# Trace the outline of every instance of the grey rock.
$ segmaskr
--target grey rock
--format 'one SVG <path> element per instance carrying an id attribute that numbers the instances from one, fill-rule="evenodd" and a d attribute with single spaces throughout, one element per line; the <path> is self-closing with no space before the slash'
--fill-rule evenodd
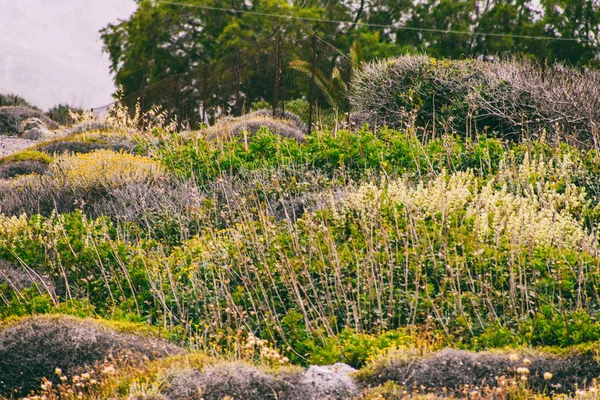
<path id="1" fill-rule="evenodd" d="M 43 140 L 47 140 L 53 136 L 52 132 L 48 129 L 45 123 L 41 120 L 37 118 L 30 118 L 21 125 L 23 133 L 22 136 L 23 139 L 38 141 Z"/>
<path id="2" fill-rule="evenodd" d="M 24 133 L 25 132 L 32 129 L 37 128 L 48 130 L 47 126 L 46 125 L 43 121 L 38 118 L 33 117 L 35 118 L 30 118 L 23 123 L 21 129 Z"/>
<path id="3" fill-rule="evenodd" d="M 348 399 L 358 395 L 358 388 L 350 374 L 357 371 L 349 365 L 342 363 L 337 363 L 333 365 L 321 366 L 311 366 L 304 374 L 300 384 L 306 387 L 311 395 L 311 400 L 327 400 Z"/>
<path id="4" fill-rule="evenodd" d="M 48 129 L 37 127 L 35 127 L 23 133 L 22 138 L 28 140 L 41 141 L 50 139 L 53 135 L 52 134 Z"/>

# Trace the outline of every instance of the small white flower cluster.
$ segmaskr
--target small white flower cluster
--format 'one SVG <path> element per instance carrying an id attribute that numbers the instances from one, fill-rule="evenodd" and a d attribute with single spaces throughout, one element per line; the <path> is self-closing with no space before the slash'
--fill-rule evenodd
<path id="1" fill-rule="evenodd" d="M 371 183 L 360 186 L 354 193 L 350 193 L 346 199 L 346 206 L 367 215 L 387 204 L 403 204 L 417 217 L 423 218 L 440 213 L 447 215 L 465 207 L 477 189 L 477 180 L 472 172 L 458 172 L 449 176 L 445 171 L 434 180 L 426 184 L 422 182 L 415 187 L 406 179 L 402 179 L 388 182 L 383 182 L 378 186 Z"/>
<path id="2" fill-rule="evenodd" d="M 549 246 L 598 253 L 597 242 L 578 217 L 589 205 L 585 190 L 573 183 L 570 173 L 574 165 L 568 154 L 559 160 L 532 159 L 526 154 L 523 162 L 516 166 L 506 161 L 502 162 L 498 176 L 483 186 L 473 172 L 459 172 L 449 175 L 444 172 L 428 183 L 419 183 L 416 187 L 406 179 L 383 181 L 378 185 L 371 183 L 362 185 L 345 198 L 345 210 L 356 212 L 364 218 L 371 218 L 384 208 L 396 204 L 403 204 L 410 218 L 417 219 L 438 216 L 442 219 L 459 211 L 464 211 L 467 217 L 474 219 L 474 230 L 480 242 L 498 245 L 502 241 L 516 249 Z"/>
<path id="3" fill-rule="evenodd" d="M 27 223 L 27 216 L 24 214 L 19 217 L 14 216 L 10 217 L 7 217 L 1 214 L 2 210 L 0 205 L 0 237 L 16 236 L 21 232 L 26 229 Z"/>

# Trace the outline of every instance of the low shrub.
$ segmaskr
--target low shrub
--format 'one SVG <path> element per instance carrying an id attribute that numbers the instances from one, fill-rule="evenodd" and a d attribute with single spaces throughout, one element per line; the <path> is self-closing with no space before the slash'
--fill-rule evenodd
<path id="1" fill-rule="evenodd" d="M 140 361 L 180 353 L 181 349 L 156 338 L 120 333 L 94 320 L 62 316 L 42 316 L 25 318 L 9 324 L 0 330 L 0 394 L 6 396 L 27 394 L 31 391 L 37 391 L 43 377 L 58 384 L 60 379 L 55 372 L 57 367 L 66 373 L 110 359 L 124 353 L 130 354 L 130 357 L 137 357 Z"/>
<path id="2" fill-rule="evenodd" d="M 8 156 L 0 158 L 0 165 L 4 165 L 11 162 L 24 161 L 37 161 L 42 162 L 45 164 L 50 164 L 53 160 L 51 157 L 41 152 L 33 150 L 24 150 Z"/>
<path id="3" fill-rule="evenodd" d="M 24 98 L 18 95 L 7 93 L 0 93 L 0 107 L 5 106 L 23 106 L 32 108 L 37 109 L 37 108 L 33 106 Z"/>
<path id="4" fill-rule="evenodd" d="M 467 387 L 494 388 L 513 381 L 519 383 L 526 379 L 528 387 L 538 392 L 572 393 L 590 383 L 600 375 L 600 363 L 592 352 L 582 353 L 576 350 L 570 353 L 559 355 L 531 350 L 513 351 L 495 351 L 475 353 L 462 350 L 445 349 L 438 352 L 428 353 L 414 348 L 396 350 L 373 361 L 355 375 L 361 386 L 373 386 L 393 382 L 409 390 L 434 391 L 439 394 L 446 393 L 458 395 Z"/>
<path id="5" fill-rule="evenodd" d="M 36 149 L 42 152 L 53 155 L 58 155 L 67 153 L 70 154 L 84 154 L 99 150 L 109 150 L 118 151 L 122 148 L 114 148 L 111 144 L 104 142 L 72 140 L 56 140 L 36 146 Z"/>
<path id="6" fill-rule="evenodd" d="M 448 135 L 424 144 L 410 131 L 397 131 L 383 128 L 375 132 L 362 128 L 359 132 L 339 131 L 334 134 L 330 132 L 316 132 L 308 136 L 306 142 L 300 143 L 263 130 L 259 131 L 247 145 L 242 141 L 225 140 L 221 138 L 210 141 L 202 137 L 179 142 L 168 137 L 153 151 L 162 163 L 178 175 L 195 178 L 201 184 L 223 173 L 237 174 L 241 171 L 265 168 L 303 167 L 315 175 L 323 175 L 328 178 L 346 176 L 354 180 L 367 180 L 378 174 L 395 176 L 407 174 L 422 176 L 435 175 L 440 169 L 459 170 L 473 169 L 479 176 L 496 172 L 506 150 L 501 140 L 482 137 L 476 141 L 466 141 L 454 136 Z"/>
<path id="7" fill-rule="evenodd" d="M 76 122 L 76 118 L 84 114 L 84 110 L 80 109 L 74 108 L 66 104 L 59 104 L 49 109 L 46 114 L 49 118 L 57 123 L 62 126 L 68 126 L 72 125 Z M 72 117 L 75 115 L 75 118 Z"/>
<path id="8" fill-rule="evenodd" d="M 9 179 L 21 175 L 26 175 L 34 173 L 39 174 L 43 174 L 48 169 L 48 165 L 52 162 L 52 158 L 38 151 L 26 150 L 0 159 L 0 179 Z"/>
<path id="9" fill-rule="evenodd" d="M 107 150 L 97 150 L 90 153 L 75 155 L 64 155 L 56 158 L 44 175 L 36 175 L 20 176 L 9 181 L 0 181 L 0 211 L 8 215 L 13 215 L 39 213 L 47 216 L 54 211 L 63 212 L 69 212 L 77 207 L 76 201 L 81 206 L 85 204 L 90 204 L 104 197 L 110 189 L 133 183 L 154 181 L 166 176 L 163 168 L 152 160 L 144 157 L 123 153 L 118 153 Z"/>
<path id="10" fill-rule="evenodd" d="M 294 120 L 274 118 L 267 116 L 270 112 L 260 112 L 237 118 L 224 118 L 212 127 L 205 130 L 205 134 L 208 140 L 213 140 L 218 137 L 225 138 L 239 138 L 243 137 L 245 133 L 252 137 L 261 130 L 267 130 L 279 136 L 296 140 L 300 142 L 305 141 L 305 132 L 304 128 L 299 128 L 298 125 L 303 123 L 299 120 Z"/>
<path id="11" fill-rule="evenodd" d="M 58 124 L 51 120 L 38 110 L 24 106 L 5 106 L 0 108 L 0 134 L 12 136 L 22 133 L 21 127 L 24 122 L 31 118 L 37 118 L 43 122 L 49 129 L 54 129 L 58 128 Z"/>
<path id="12" fill-rule="evenodd" d="M 439 132 L 455 132 L 461 135 L 473 137 L 487 129 L 503 137 L 514 139 L 527 139 L 531 136 L 542 137 L 555 141 L 563 140 L 573 144 L 588 147 L 597 146 L 599 136 L 597 125 L 600 121 L 600 75 L 597 71 L 568 68 L 558 64 L 551 66 L 542 66 L 526 60 L 506 59 L 490 62 L 479 60 L 437 60 L 423 55 L 415 56 L 408 55 L 375 62 L 367 65 L 356 74 L 352 86 L 352 101 L 355 111 L 365 116 L 371 125 L 412 126 L 415 121 L 421 127 L 432 126 Z"/>
<path id="13" fill-rule="evenodd" d="M 87 208 L 88 212 L 91 216 L 108 216 L 114 221 L 120 223 L 132 223 L 141 228 L 145 234 L 165 243 L 180 243 L 200 232 L 204 219 L 206 197 L 192 181 L 161 180 L 157 181 L 130 182 L 108 189 L 106 195 L 89 204 Z"/>
<path id="14" fill-rule="evenodd" d="M 228 396 L 234 399 L 255 400 L 272 399 L 291 400 L 296 399 L 300 400 L 313 399 L 299 383 L 302 375 L 301 370 L 293 369 L 288 369 L 274 373 L 268 373 L 256 367 L 239 363 L 222 363 L 207 367 L 202 371 L 191 369 L 173 372 L 169 378 L 165 392 L 169 399 L 174 400 L 196 399 L 211 400 L 220 400 Z"/>
<path id="15" fill-rule="evenodd" d="M 274 115 L 273 110 L 266 109 L 262 109 L 249 113 L 242 118 L 251 119 L 259 117 L 276 118 L 286 120 L 293 123 L 298 130 L 304 133 L 308 133 L 308 127 L 299 116 L 292 112 L 287 110 L 282 113 Z"/>
<path id="16" fill-rule="evenodd" d="M 49 141 L 36 146 L 35 149 L 41 152 L 52 155 L 69 154 L 83 154 L 92 152 L 98 150 L 110 150 L 116 152 L 125 152 L 132 153 L 135 147 L 134 143 L 130 136 L 126 134 L 118 132 L 112 132 L 94 131 Z"/>
<path id="17" fill-rule="evenodd" d="M 33 160 L 27 161 L 17 161 L 5 163 L 0 166 L 0 179 L 8 179 L 16 177 L 20 175 L 38 174 L 40 175 L 44 173 L 48 168 L 48 164 L 41 161 Z"/>

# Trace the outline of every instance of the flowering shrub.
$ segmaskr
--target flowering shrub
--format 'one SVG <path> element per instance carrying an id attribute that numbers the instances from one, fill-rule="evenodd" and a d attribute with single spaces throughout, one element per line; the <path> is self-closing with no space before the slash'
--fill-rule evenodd
<path id="1" fill-rule="evenodd" d="M 70 155 L 58 157 L 52 165 L 49 174 L 61 180 L 70 185 L 83 189 L 93 187 L 97 185 L 108 186 L 116 186 L 131 182 L 137 182 L 160 178 L 163 174 L 161 168 L 152 160 L 139 156 L 105 150 L 98 150 L 90 153 L 71 156 Z"/>
<path id="2" fill-rule="evenodd" d="M 43 175 L 34 175 L 18 176 L 13 179 L 0 182 L 0 212 L 13 215 L 18 214 L 36 212 L 47 215 L 54 211 L 63 212 L 68 212 L 74 209 L 77 203 L 83 204 L 95 201 L 105 196 L 109 189 L 131 183 L 145 182 L 158 180 L 165 176 L 163 168 L 151 159 L 126 153 L 118 153 L 108 150 L 98 150 L 90 153 L 74 155 L 63 155 L 56 158 Z"/>

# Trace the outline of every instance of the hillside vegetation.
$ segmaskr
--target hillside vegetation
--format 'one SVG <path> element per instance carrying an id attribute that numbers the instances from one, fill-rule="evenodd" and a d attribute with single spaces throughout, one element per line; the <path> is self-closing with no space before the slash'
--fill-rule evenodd
<path id="1" fill-rule="evenodd" d="M 392 127 L 368 125 L 356 130 L 325 130 L 306 135 L 300 119 L 276 119 L 263 112 L 245 117 L 225 119 L 205 130 L 178 132 L 162 117 L 133 121 L 117 106 L 108 122 L 0 160 L 0 319 L 0 396 L 33 398 L 234 399 L 306 399 L 497 398 L 501 399 L 594 398 L 598 389 L 600 328 L 595 316 L 600 308 L 600 253 L 597 230 L 600 213 L 600 163 L 591 132 L 583 126 L 549 124 L 553 114 L 535 110 L 535 126 L 504 119 L 496 124 L 465 124 L 479 97 L 450 89 L 434 120 L 427 107 L 428 85 L 439 84 L 438 72 L 458 71 L 459 81 L 473 67 L 482 82 L 494 82 L 498 68 L 470 61 L 449 63 L 417 56 L 368 65 L 354 83 L 355 92 L 368 85 L 386 106 L 372 105 L 367 94 L 355 103 L 359 113 L 374 115 Z M 306 367 L 342 362 L 359 370 L 343 386 L 315 385 Z M 518 74 L 528 66 L 510 63 Z M 595 124 L 595 114 L 581 119 Z M 571 86 L 560 89 L 571 97 Z M 538 110 L 539 103 L 523 101 Z"/>

